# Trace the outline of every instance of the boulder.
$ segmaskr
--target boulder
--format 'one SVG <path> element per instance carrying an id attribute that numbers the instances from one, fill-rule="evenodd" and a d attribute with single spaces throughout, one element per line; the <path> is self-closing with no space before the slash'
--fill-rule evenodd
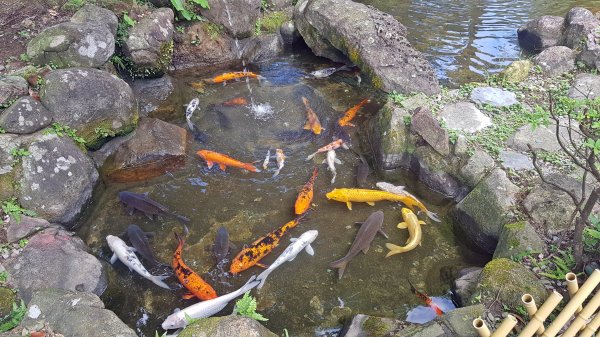
<path id="1" fill-rule="evenodd" d="M 395 320 L 387 318 L 383 318 L 361 314 L 358 314 L 353 317 L 348 329 L 346 329 L 345 337 L 380 336 L 384 336 L 389 333 L 393 332 L 395 325 Z"/>
<path id="2" fill-rule="evenodd" d="M 137 337 L 136 333 L 118 318 L 116 314 L 109 310 L 105 309 L 102 300 L 93 293 L 56 289 L 41 289 L 34 292 L 28 307 L 28 311 L 22 323 L 23 327 L 34 330 L 36 325 L 47 323 L 52 330 L 65 336 L 80 337 L 98 337 L 103 336 L 126 337 Z"/>
<path id="3" fill-rule="evenodd" d="M 524 198 L 523 205 L 532 220 L 542 225 L 551 234 L 555 234 L 572 228 L 573 224 L 566 221 L 575 209 L 573 201 L 567 193 L 561 191 L 550 185 L 542 183 L 543 184 L 536 184 L 528 195 Z M 581 184 L 573 179 L 565 176 L 549 175 L 549 179 L 557 182 L 560 181 L 560 185 L 569 189 L 580 195 Z"/>
<path id="4" fill-rule="evenodd" d="M 0 322 L 3 322 L 5 317 L 7 317 L 11 313 L 13 308 L 13 304 L 16 299 L 16 293 L 11 289 L 0 285 Z"/>
<path id="5" fill-rule="evenodd" d="M 527 222 L 523 221 L 505 225 L 500 235 L 496 249 L 493 256 L 495 258 L 509 258 L 518 256 L 519 254 L 528 253 L 534 254 L 541 253 L 544 247 L 544 243 L 533 227 Z"/>
<path id="6" fill-rule="evenodd" d="M 562 32 L 565 21 L 564 17 L 552 16 L 542 16 L 543 17 L 530 21 L 518 29 L 518 38 L 520 46 L 524 49 L 530 52 L 539 52 L 549 47 L 558 45 L 561 41 Z"/>
<path id="7" fill-rule="evenodd" d="M 56 70 L 46 75 L 45 85 L 41 91 L 41 103 L 54 114 L 54 121 L 68 126 L 77 130 L 77 134 L 86 141 L 86 146 L 93 149 L 97 148 L 109 137 L 127 133 L 133 130 L 137 123 L 138 115 L 133 92 L 127 83 L 110 73 L 95 69 L 83 68 L 74 68 L 70 69 Z"/>
<path id="8" fill-rule="evenodd" d="M 480 111 L 473 103 L 467 102 L 458 102 L 445 105 L 438 115 L 444 120 L 448 128 L 462 131 L 466 133 L 474 133 L 492 125 L 491 119 Z"/>
<path id="9" fill-rule="evenodd" d="M 410 162 L 410 155 L 407 154 L 411 148 L 414 152 L 414 147 L 409 140 L 410 131 L 406 125 L 405 119 L 410 117 L 409 112 L 396 106 L 389 100 L 378 112 L 372 120 L 370 127 L 371 131 L 367 136 L 372 138 L 369 142 L 374 145 L 374 149 L 375 161 L 380 169 L 387 170 L 394 169 L 399 167 L 408 160 Z"/>
<path id="10" fill-rule="evenodd" d="M 95 151 L 88 151 L 88 155 L 91 157 L 94 162 L 97 169 L 99 169 L 104 165 L 105 161 L 119 149 L 121 145 L 129 140 L 134 136 L 135 132 L 133 132 L 126 135 L 116 137 L 112 139 L 106 143 L 99 149 Z"/>
<path id="11" fill-rule="evenodd" d="M 135 26 L 129 28 L 128 36 L 123 45 L 123 53 L 128 59 L 131 69 L 133 75 L 137 77 L 160 77 L 165 73 L 171 63 L 173 52 L 173 38 L 174 26 L 173 28 L 174 14 L 170 8 L 160 8 L 143 17 Z"/>
<path id="12" fill-rule="evenodd" d="M 241 58 L 247 63 L 256 63 L 265 61 L 278 57 L 284 50 L 282 37 L 277 32 L 272 34 L 264 34 L 259 36 L 255 36 L 241 41 Z"/>
<path id="13" fill-rule="evenodd" d="M 86 4 L 80 9 L 72 16 L 70 21 L 74 23 L 85 24 L 92 24 L 101 25 L 106 27 L 110 30 L 113 35 L 116 35 L 118 26 L 118 19 L 116 15 L 111 11 L 105 8 L 90 4 Z"/>
<path id="14" fill-rule="evenodd" d="M 466 163 L 460 170 L 460 176 L 462 181 L 469 187 L 474 188 L 487 173 L 491 171 L 495 166 L 495 162 L 493 158 L 486 152 L 482 150 L 477 149 L 472 156 L 468 159 Z"/>
<path id="15" fill-rule="evenodd" d="M 153 112 L 159 112 L 164 109 L 168 109 L 164 104 L 172 93 L 173 93 L 174 87 L 171 76 L 165 75 L 155 79 L 140 79 L 131 83 L 131 88 L 138 102 L 139 112 L 140 117 L 146 117 Z"/>
<path id="16" fill-rule="evenodd" d="M 583 43 L 581 50 L 577 56 L 577 62 L 581 62 L 586 66 L 592 69 L 600 70 L 600 31 L 597 29 L 587 35 L 587 36 Z"/>
<path id="17" fill-rule="evenodd" d="M 575 63 L 576 53 L 570 48 L 563 46 L 555 46 L 546 49 L 533 58 L 533 62 L 541 67 L 544 76 L 551 77 L 557 76 L 575 69 Z"/>
<path id="18" fill-rule="evenodd" d="M 448 133 L 446 129 L 442 128 L 440 124 L 430 111 L 424 108 L 420 108 L 414 112 L 411 121 L 411 130 L 419 135 L 440 154 L 446 156 L 450 154 Z"/>
<path id="19" fill-rule="evenodd" d="M 521 296 L 526 293 L 531 294 L 537 303 L 543 303 L 547 296 L 545 287 L 532 271 L 526 267 L 514 261 L 504 258 L 498 258 L 489 262 L 482 270 L 479 283 L 471 300 L 472 304 L 479 301 L 475 298 L 479 296 L 482 303 L 490 303 L 496 299 L 510 308 L 515 309 L 522 305 Z"/>
<path id="20" fill-rule="evenodd" d="M 460 306 L 465 306 L 473 295 L 476 287 L 479 280 L 482 268 L 478 267 L 468 267 L 470 268 L 465 268 L 459 271 L 458 276 L 455 280 L 453 284 L 453 290 L 456 295 L 456 300 Z"/>
<path id="21" fill-rule="evenodd" d="M 456 337 L 478 337 L 478 333 L 473 328 L 472 321 L 474 318 L 483 316 L 485 311 L 485 306 L 481 304 L 476 304 L 474 305 L 458 308 L 457 308 L 444 314 L 441 318 L 442 323 L 451 330 L 451 336 Z"/>
<path id="22" fill-rule="evenodd" d="M 245 38 L 250 36 L 254 33 L 255 24 L 260 14 L 261 0 L 231 0 L 227 1 L 217 0 L 208 0 L 210 9 L 200 9 L 200 13 L 210 21 L 218 24 L 224 26 L 228 33 L 234 37 L 239 38 Z"/>
<path id="23" fill-rule="evenodd" d="M 516 96 L 516 94 L 510 91 L 503 89 L 491 87 L 476 87 L 472 92 L 470 96 L 470 100 L 478 104 L 483 105 L 483 104 L 490 105 L 494 107 L 504 107 L 513 105 L 518 103 Z"/>
<path id="24" fill-rule="evenodd" d="M 461 186 L 455 178 L 450 173 L 455 171 L 455 168 L 458 164 L 458 160 L 452 160 L 457 158 L 442 155 L 437 152 L 430 146 L 425 145 L 417 147 L 411 156 L 410 170 L 424 186 L 431 190 L 428 192 L 434 191 L 444 198 L 453 199 L 462 194 Z"/>
<path id="25" fill-rule="evenodd" d="M 533 162 L 532 158 L 524 154 L 512 151 L 502 150 L 499 155 L 502 166 L 506 169 L 510 169 L 516 171 L 529 170 L 533 170 L 534 168 Z"/>
<path id="26" fill-rule="evenodd" d="M 279 32 L 283 40 L 284 44 L 289 45 L 291 45 L 297 42 L 300 37 L 300 35 L 294 23 L 294 21 L 287 21 L 280 26 Z"/>
<path id="27" fill-rule="evenodd" d="M 95 23 L 85 23 L 65 22 L 45 29 L 30 41 L 27 46 L 27 54 L 35 65 L 43 65 L 50 64 L 57 68 L 78 67 L 99 67 L 109 60 L 113 54 L 115 49 L 115 38 L 113 33 L 108 26 Z"/>
<path id="28" fill-rule="evenodd" d="M 0 108 L 5 108 L 9 106 L 19 98 L 28 95 L 28 89 L 29 87 L 27 81 L 23 78 L 19 76 L 0 76 Z"/>
<path id="29" fill-rule="evenodd" d="M 533 65 L 531 61 L 527 60 L 518 60 L 511 63 L 508 67 L 501 71 L 500 77 L 506 81 L 516 83 L 524 81 L 528 78 L 529 72 Z"/>
<path id="30" fill-rule="evenodd" d="M 572 98 L 583 99 L 594 99 L 600 96 L 600 75 L 595 75 L 586 73 L 582 73 L 577 75 L 570 89 L 569 88 L 568 96 Z"/>
<path id="31" fill-rule="evenodd" d="M 479 182 L 475 188 L 460 202 L 457 205 L 454 214 L 456 220 L 455 224 L 459 231 L 469 244 L 482 251 L 491 254 L 494 252 L 498 239 L 504 225 L 513 221 L 515 216 L 513 208 L 515 207 L 518 187 L 509 180 L 503 170 L 496 168 L 486 178 Z"/>
<path id="32" fill-rule="evenodd" d="M 259 323 L 258 321 L 246 317 L 235 315 L 229 315 L 231 316 L 203 318 L 189 325 L 180 332 L 179 337 L 186 337 L 202 336 L 207 337 L 228 337 L 232 336 L 241 337 L 277 337 L 277 335 L 270 331 Z"/>
<path id="33" fill-rule="evenodd" d="M 38 231 L 42 230 L 51 226 L 51 225 L 47 220 L 39 218 L 33 218 L 22 214 L 18 223 L 15 218 L 11 218 L 8 225 L 6 229 L 7 241 L 10 243 L 16 242 L 21 239 L 25 238 Z"/>
<path id="34" fill-rule="evenodd" d="M 20 296 L 28 303 L 32 298 L 34 291 L 49 288 L 55 288 L 74 291 L 91 292 L 101 296 L 107 286 L 107 280 L 100 261 L 95 257 L 87 252 L 88 248 L 81 239 L 66 231 L 58 228 L 48 228 L 31 237 L 23 250 L 19 255 L 9 258 L 4 265 L 11 276 L 14 284 L 19 291 Z"/>
<path id="35" fill-rule="evenodd" d="M 186 130 L 178 126 L 152 118 L 145 118 L 141 120 L 132 138 L 122 144 L 101 170 L 111 181 L 124 182 L 144 180 L 161 175 L 167 172 L 181 167 L 185 163 L 187 134 Z"/>
<path id="36" fill-rule="evenodd" d="M 235 50 L 236 46 L 233 39 L 223 32 L 221 27 L 209 22 L 196 22 L 186 28 L 186 34 L 176 34 L 177 42 L 174 47 L 173 64 L 176 70 L 183 70 L 192 68 L 203 67 L 226 66 L 233 63 L 238 58 Z"/>
<path id="37" fill-rule="evenodd" d="M 335 51 L 322 51 L 321 45 L 333 47 L 343 55 L 342 61 L 349 61 L 361 68 L 362 72 L 369 78 L 375 87 L 387 92 L 395 91 L 403 93 L 422 92 L 428 94 L 437 94 L 440 90 L 439 84 L 433 69 L 423 56 L 411 46 L 406 36 L 406 28 L 399 23 L 394 17 L 369 6 L 349 0 L 301 0 L 295 5 L 294 18 L 300 33 L 316 55 L 327 57 L 331 54 L 335 55 Z"/>
<path id="38" fill-rule="evenodd" d="M 534 150 L 541 150 L 551 152 L 560 151 L 560 147 L 556 137 L 554 126 L 549 127 L 543 126 L 539 126 L 535 128 L 528 124 L 523 126 L 517 130 L 517 132 L 507 140 L 506 145 L 515 150 L 520 151 L 529 151 L 527 144 L 530 144 Z"/>
<path id="39" fill-rule="evenodd" d="M 29 96 L 25 96 L 20 98 L 11 106 L 2 112 L 0 112 L 0 128 L 4 129 L 6 132 L 20 134 L 27 134 L 32 133 L 50 125 L 52 118 L 52 114 L 41 103 Z"/>
<path id="40" fill-rule="evenodd" d="M 98 174 L 91 159 L 82 152 L 69 137 L 59 137 L 55 134 L 41 135 L 37 134 L 26 148 L 30 155 L 22 157 L 22 175 L 20 179 L 19 201 L 23 207 L 34 211 L 41 217 L 51 222 L 69 223 L 75 220 L 92 196 L 92 190 L 98 179 Z"/>
<path id="41" fill-rule="evenodd" d="M 565 28 L 562 35 L 562 44 L 572 49 L 579 48 L 581 41 L 585 41 L 592 32 L 593 34 L 596 29 L 600 28 L 600 20 L 594 16 L 593 12 L 581 7 L 575 7 L 570 9 L 565 18 Z"/>

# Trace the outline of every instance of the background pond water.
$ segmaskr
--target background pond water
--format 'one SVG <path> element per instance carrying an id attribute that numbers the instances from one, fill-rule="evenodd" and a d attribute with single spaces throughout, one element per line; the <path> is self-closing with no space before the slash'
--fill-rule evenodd
<path id="1" fill-rule="evenodd" d="M 422 52 L 435 68 L 440 79 L 444 84 L 455 85 L 481 79 L 485 74 L 499 71 L 520 56 L 516 31 L 521 25 L 534 18 L 544 15 L 565 15 L 570 8 L 577 6 L 585 7 L 595 12 L 600 10 L 600 1 L 596 0 L 399 0 L 356 0 L 362 3 L 371 5 L 392 15 L 407 27 L 409 40 L 416 49 Z"/>

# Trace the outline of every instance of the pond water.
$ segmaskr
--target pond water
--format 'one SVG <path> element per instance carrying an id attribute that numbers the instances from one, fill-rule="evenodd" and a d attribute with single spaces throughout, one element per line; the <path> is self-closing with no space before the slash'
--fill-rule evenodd
<path id="1" fill-rule="evenodd" d="M 442 83 L 454 86 L 470 81 L 480 80 L 487 73 L 496 73 L 521 56 L 516 31 L 521 25 L 534 18 L 544 15 L 565 15 L 570 8 L 577 6 L 585 7 L 595 12 L 600 10 L 600 1 L 596 0 L 389 0 L 356 0 L 362 3 L 371 5 L 390 14 L 407 27 L 409 40 L 416 49 L 422 52 L 435 68 Z"/>
<path id="2" fill-rule="evenodd" d="M 320 233 L 314 244 L 315 257 L 303 253 L 292 262 L 284 264 L 270 276 L 264 288 L 253 294 L 258 298 L 259 312 L 270 319 L 264 324 L 279 335 L 286 327 L 292 336 L 313 336 L 316 330 L 336 326 L 330 315 L 331 310 L 343 304 L 354 312 L 404 318 L 408 310 L 422 304 L 410 291 L 408 280 L 435 296 L 446 295 L 457 270 L 463 267 L 481 264 L 484 259 L 458 243 L 452 232 L 452 223 L 447 214 L 448 205 L 433 205 L 423 196 L 428 207 L 441 215 L 442 222 L 423 225 L 424 237 L 422 245 L 413 251 L 385 259 L 387 241 L 402 245 L 407 239 L 407 231 L 394 228 L 400 220 L 400 206 L 389 202 L 380 202 L 374 207 L 358 202 L 350 212 L 343 203 L 326 200 L 325 193 L 336 187 L 355 187 L 354 168 L 359 158 L 350 150 L 338 150 L 337 180 L 331 185 L 331 174 L 322 163 L 324 155 L 319 153 L 311 163 L 306 161 L 307 155 L 331 141 L 333 125 L 345 110 L 367 97 L 372 98 L 355 120 L 359 128 L 364 127 L 364 121 L 376 112 L 384 100 L 364 86 L 359 86 L 351 73 L 338 73 L 325 80 L 305 79 L 305 73 L 330 65 L 315 57 L 291 55 L 286 58 L 251 68 L 265 77 L 266 81 L 235 82 L 225 85 L 208 85 L 204 94 L 200 95 L 200 107 L 192 119 L 209 137 L 207 144 L 196 143 L 190 136 L 185 167 L 160 177 L 137 183 L 110 183 L 98 194 L 79 233 L 97 256 L 108 262 L 111 254 L 105 241 L 106 235 L 123 233 L 129 224 L 135 223 L 147 231 L 157 233 L 150 243 L 159 258 L 169 265 L 177 244 L 172 231 L 182 231 L 176 219 L 168 217 L 152 220 L 137 212 L 129 216 L 117 198 L 118 191 L 148 192 L 150 197 L 191 220 L 183 255 L 185 262 L 203 276 L 221 295 L 236 289 L 252 275 L 260 272 L 262 268 L 254 267 L 235 277 L 221 277 L 215 269 L 210 249 L 217 229 L 224 225 L 229 231 L 233 242 L 240 248 L 293 219 L 293 205 L 299 189 L 309 178 L 314 164 L 320 168 L 315 187 L 314 209 L 306 220 L 287 234 L 276 249 L 261 262 L 269 264 L 289 245 L 289 238 L 298 236 L 306 230 L 317 229 Z M 108 268 L 110 285 L 103 298 L 107 306 L 141 334 L 152 337 L 164 318 L 175 309 L 194 304 L 195 300 L 183 300 L 175 276 L 166 280 L 176 291 L 168 291 L 158 287 L 119 264 Z M 379 208 L 385 212 L 384 228 L 391 238 L 376 237 L 369 252 L 353 258 L 341 281 L 329 264 L 345 255 L 358 230 L 355 222 L 362 221 Z M 246 162 L 263 161 L 268 148 L 273 153 L 276 148 L 282 148 L 288 158 L 279 176 L 273 178 L 274 158 L 268 171 L 253 173 L 231 168 L 222 173 L 217 167 L 210 170 L 195 152 L 201 149 L 215 150 Z M 158 117 L 186 128 L 183 105 L 197 95 L 188 83 L 219 74 L 186 74 L 176 75 L 174 94 L 169 103 L 175 106 L 176 112 Z M 304 123 L 306 114 L 301 97 L 306 97 L 326 130 L 320 136 L 302 140 L 280 140 L 277 135 L 283 131 L 297 131 Z M 208 106 L 240 96 L 250 99 L 249 87 L 254 105 L 269 106 L 272 113 L 257 116 L 249 106 L 223 108 L 222 112 L 231 119 L 231 128 L 221 127 L 217 115 Z M 350 129 L 354 151 L 369 154 L 370 149 L 360 150 L 354 130 Z M 373 173 L 368 180 L 369 188 L 374 188 L 378 178 Z M 232 312 L 232 304 L 223 313 Z"/>

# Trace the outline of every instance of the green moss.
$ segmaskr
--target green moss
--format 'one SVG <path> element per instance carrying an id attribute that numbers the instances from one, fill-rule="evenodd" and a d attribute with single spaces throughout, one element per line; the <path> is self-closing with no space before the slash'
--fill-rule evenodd
<path id="1" fill-rule="evenodd" d="M 173 47 L 174 45 L 172 39 L 170 41 L 163 43 L 160 48 L 160 55 L 158 60 L 155 65 L 151 66 L 140 65 L 132 64 L 129 59 L 124 59 L 128 64 L 130 68 L 130 73 L 132 77 L 141 78 L 150 78 L 162 76 L 167 70 L 172 60 L 173 52 Z"/>
<path id="2" fill-rule="evenodd" d="M 108 121 L 104 121 L 94 125 L 87 125 L 85 129 L 78 133 L 80 136 L 85 139 L 86 143 L 85 145 L 88 149 L 95 150 L 99 148 L 109 139 L 107 134 L 102 132 L 97 132 L 97 130 L 105 130 L 110 131 L 111 135 L 115 137 L 127 134 L 133 131 L 136 127 L 138 123 L 139 119 L 139 112 L 135 109 L 131 122 L 125 125 L 118 129 L 113 129 L 112 122 Z"/>
<path id="3" fill-rule="evenodd" d="M 10 289 L 5 287 L 0 287 L 0 320 L 4 317 L 11 313 L 12 309 L 12 305 L 15 300 L 16 296 L 14 292 Z"/>
<path id="4" fill-rule="evenodd" d="M 526 225 L 526 222 L 522 221 L 513 223 L 509 224 L 507 224 L 504 226 L 508 229 L 515 230 L 524 230 Z"/>
<path id="5" fill-rule="evenodd" d="M 10 172 L 9 173 L 0 175 L 0 200 L 6 200 L 11 198 L 14 196 L 13 193 L 14 190 L 13 187 L 15 181 L 14 176 L 14 170 Z"/>
<path id="6" fill-rule="evenodd" d="M 215 39 L 224 32 L 224 26 L 208 21 L 207 21 L 203 23 L 203 28 L 208 34 L 210 38 L 210 39 L 214 40 Z"/>
<path id="7" fill-rule="evenodd" d="M 212 317 L 208 318 L 200 319 L 187 326 L 179 335 L 181 337 L 189 337 L 198 336 L 200 332 L 207 335 L 211 335 L 211 332 L 215 330 L 223 318 L 224 317 Z"/>
<path id="8" fill-rule="evenodd" d="M 260 21 L 260 25 L 261 31 L 269 33 L 273 33 L 277 32 L 282 24 L 290 19 L 283 11 L 273 11 L 275 12 L 270 12 L 264 15 Z"/>
<path id="9" fill-rule="evenodd" d="M 384 336 L 391 331 L 391 326 L 383 321 L 382 319 L 377 317 L 369 316 L 364 322 L 362 326 L 363 330 L 367 333 L 368 336 L 373 337 L 379 337 Z"/>

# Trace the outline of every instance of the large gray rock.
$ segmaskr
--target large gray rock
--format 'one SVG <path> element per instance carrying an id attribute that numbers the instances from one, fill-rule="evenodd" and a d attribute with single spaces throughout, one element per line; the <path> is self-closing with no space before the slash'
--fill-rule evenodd
<path id="1" fill-rule="evenodd" d="M 505 225 L 499 238 L 498 244 L 494 253 L 493 258 L 509 258 L 518 256 L 519 254 L 528 253 L 534 254 L 541 253 L 544 247 L 544 243 L 533 227 L 527 222 L 523 221 Z"/>
<path id="2" fill-rule="evenodd" d="M 491 254 L 495 249 L 498 238 L 504 225 L 513 221 L 515 216 L 514 211 L 518 191 L 518 187 L 511 182 L 507 177 L 505 172 L 500 169 L 495 169 L 483 180 L 457 205 L 454 215 L 457 221 L 455 223 L 460 231 L 467 240 L 469 244 L 483 251 Z"/>
<path id="3" fill-rule="evenodd" d="M 6 230 L 7 239 L 9 243 L 16 242 L 36 232 L 44 229 L 52 225 L 46 220 L 39 218 L 35 218 L 24 215 L 21 215 L 19 223 L 13 216 L 10 220 L 8 226 Z"/>
<path id="4" fill-rule="evenodd" d="M 90 4 L 86 4 L 80 9 L 72 16 L 70 21 L 75 23 L 86 24 L 86 23 L 106 26 L 110 30 L 113 35 L 116 35 L 118 26 L 118 19 L 116 15 L 111 11 L 107 9 Z"/>
<path id="5" fill-rule="evenodd" d="M 246 317 L 235 315 L 229 315 L 231 316 L 203 318 L 187 326 L 179 335 L 181 337 L 194 337 L 198 336 L 211 337 L 229 337 L 233 336 L 240 337 L 277 337 L 277 335 L 270 331 L 255 320 Z"/>
<path id="6" fill-rule="evenodd" d="M 109 158 L 103 167 L 102 172 L 112 181 L 124 182 L 144 180 L 161 175 L 180 167 L 185 163 L 187 134 L 186 130 L 178 126 L 153 118 L 145 118 L 141 121 L 132 138 L 121 145 L 116 151 L 113 157 Z"/>
<path id="7" fill-rule="evenodd" d="M 132 73 L 138 77 L 160 77 L 165 73 L 171 62 L 173 54 L 173 35 L 174 29 L 173 25 L 174 15 L 173 11 L 169 8 L 161 8 L 155 10 L 143 18 L 135 25 L 129 29 L 129 34 L 123 45 L 123 53 L 129 59 Z"/>
<path id="8" fill-rule="evenodd" d="M 482 268 L 476 267 L 471 267 L 460 270 L 458 276 L 455 280 L 453 286 L 454 293 L 456 294 L 457 300 L 459 305 L 463 306 L 467 304 L 474 293 L 476 287 L 479 280 Z"/>
<path id="9" fill-rule="evenodd" d="M 102 300 L 94 294 L 87 292 L 72 291 L 59 289 L 42 289 L 35 292 L 28 306 L 28 311 L 21 325 L 26 328 L 32 328 L 40 324 L 47 323 L 52 330 L 65 336 L 76 337 L 137 337 L 136 333 L 118 318 L 112 311 L 105 309 Z"/>
<path id="10" fill-rule="evenodd" d="M 85 23 L 65 22 L 45 29 L 30 41 L 27 46 L 27 53 L 34 64 L 40 65 L 51 64 L 56 67 L 62 68 L 71 67 L 99 67 L 109 60 L 113 53 L 115 48 L 115 39 L 114 35 L 108 26 L 94 23 Z"/>
<path id="11" fill-rule="evenodd" d="M 265 34 L 249 38 L 241 41 L 241 57 L 247 63 L 256 63 L 266 61 L 274 58 L 280 55 L 284 50 L 282 37 L 277 32 L 272 34 Z"/>
<path id="12" fill-rule="evenodd" d="M 74 291 L 92 292 L 100 296 L 106 288 L 107 284 L 106 276 L 98 259 L 87 252 L 87 248 L 83 241 L 69 232 L 58 228 L 49 228 L 40 232 L 29 239 L 28 243 L 20 254 L 7 260 L 4 264 L 18 290 L 21 297 L 28 303 L 31 299 L 34 291 L 49 288 L 55 288 Z"/>
<path id="13" fill-rule="evenodd" d="M 573 83 L 571 88 L 569 89 L 568 96 L 572 98 L 583 99 L 594 99 L 600 96 L 600 75 L 595 75 L 586 73 L 582 73 L 577 75 Z"/>
<path id="14" fill-rule="evenodd" d="M 555 46 L 546 49 L 533 58 L 534 63 L 540 66 L 544 75 L 548 77 L 552 77 L 557 76 L 575 69 L 575 63 L 576 53 L 570 48 L 563 46 Z"/>
<path id="15" fill-rule="evenodd" d="M 215 24 L 208 22 L 196 22 L 186 28 L 186 34 L 177 33 L 177 42 L 174 47 L 173 64 L 176 70 L 183 70 L 193 68 L 230 65 L 239 58 L 236 52 L 236 46 L 233 39 L 219 29 L 215 29 Z"/>
<path id="16" fill-rule="evenodd" d="M 466 164 L 460 169 L 460 176 L 465 184 L 470 187 L 473 188 L 478 184 L 483 177 L 495 167 L 495 162 L 493 158 L 486 152 L 482 150 L 477 149 L 472 156 L 468 159 Z"/>
<path id="17" fill-rule="evenodd" d="M 573 201 L 568 194 L 553 187 L 547 184 L 537 184 L 525 198 L 523 202 L 524 208 L 534 221 L 542 225 L 550 234 L 554 234 L 571 229 L 573 224 L 566 221 L 575 209 Z M 581 184 L 567 177 L 560 177 L 561 184 L 571 189 L 577 194 L 580 194 Z"/>
<path id="18" fill-rule="evenodd" d="M 161 108 L 173 92 L 174 86 L 171 77 L 166 75 L 159 78 L 153 79 L 140 79 L 131 83 L 131 88 L 138 102 L 140 117 L 146 117 L 151 113 Z"/>
<path id="19" fill-rule="evenodd" d="M 294 22 L 292 21 L 287 21 L 280 26 L 279 32 L 283 40 L 284 44 L 289 45 L 291 45 L 298 41 L 300 37 L 300 35 L 298 31 Z"/>
<path id="20" fill-rule="evenodd" d="M 472 92 L 470 96 L 470 100 L 478 104 L 483 105 L 483 104 L 490 105 L 496 107 L 501 107 L 510 106 L 518 103 L 516 96 L 516 94 L 510 91 L 498 88 L 490 87 L 476 87 Z"/>
<path id="21" fill-rule="evenodd" d="M 448 128 L 462 131 L 466 133 L 474 133 L 483 129 L 491 125 L 492 123 L 490 118 L 482 113 L 473 103 L 467 102 L 457 102 L 455 103 L 450 103 L 443 107 L 439 114 L 440 117 L 445 121 Z"/>
<path id="22" fill-rule="evenodd" d="M 517 171 L 528 170 L 533 170 L 534 168 L 533 162 L 532 158 L 524 154 L 518 152 L 512 151 L 508 151 L 504 150 L 500 152 L 499 158 L 502 163 L 502 165 L 505 169 L 509 169 Z"/>
<path id="23" fill-rule="evenodd" d="M 368 136 L 373 137 L 370 141 L 374 146 L 376 162 L 380 169 L 388 170 L 397 168 L 407 161 L 411 161 L 407 152 L 411 147 L 414 151 L 414 147 L 408 139 L 410 132 L 405 123 L 405 118 L 410 116 L 409 112 L 392 104 L 389 100 L 379 111 L 373 120 L 372 118 L 371 131 Z"/>
<path id="24" fill-rule="evenodd" d="M 19 201 L 23 207 L 34 211 L 41 217 L 51 222 L 66 223 L 73 222 L 91 198 L 93 188 L 98 178 L 98 174 L 91 159 L 80 150 L 69 137 L 59 137 L 53 134 L 47 135 L 37 135 L 27 148 L 31 155 L 22 157 L 22 176 L 20 180 Z"/>
<path id="25" fill-rule="evenodd" d="M 581 7 L 573 7 L 567 14 L 565 18 L 565 28 L 562 35 L 563 39 L 562 44 L 572 49 L 580 48 L 580 43 L 588 38 L 588 35 L 600 27 L 600 20 L 594 16 L 593 12 Z"/>
<path id="26" fill-rule="evenodd" d="M 565 20 L 564 18 L 556 16 L 542 16 L 540 18 L 530 21 L 518 29 L 518 39 L 521 47 L 531 52 L 538 52 L 547 48 L 558 45 L 561 39 L 563 27 Z"/>
<path id="27" fill-rule="evenodd" d="M 7 109 L 0 113 L 0 128 L 3 128 L 7 132 L 21 134 L 29 134 L 48 126 L 52 120 L 52 114 L 41 103 L 29 96 L 23 96 Z"/>
<path id="28" fill-rule="evenodd" d="M 431 191 L 434 191 L 444 198 L 453 199 L 460 195 L 464 196 L 461 186 L 456 179 L 449 173 L 455 171 L 455 164 L 458 165 L 458 160 L 454 161 L 454 157 L 442 155 L 429 146 L 425 145 L 417 147 L 411 155 L 411 160 L 409 170 L 414 173 L 418 180 Z"/>
<path id="29" fill-rule="evenodd" d="M 225 27 L 229 34 L 238 38 L 245 38 L 251 36 L 254 31 L 255 24 L 260 14 L 261 0 L 231 0 L 227 1 L 217 0 L 207 0 L 211 9 L 200 9 L 201 14 L 212 22 L 216 23 Z"/>
<path id="30" fill-rule="evenodd" d="M 430 111 L 424 108 L 422 108 L 415 111 L 412 117 L 411 124 L 411 131 L 412 131 L 418 134 L 441 155 L 447 155 L 450 153 L 449 144 L 449 140 L 447 130 L 441 127 L 440 123 L 435 119 Z"/>
<path id="31" fill-rule="evenodd" d="M 534 150 L 543 150 L 549 152 L 559 151 L 560 147 L 556 138 L 554 126 L 549 127 L 541 126 L 534 128 L 530 125 L 524 125 L 512 136 L 506 142 L 507 146 L 515 150 L 522 151 L 528 151 L 527 144 L 530 144 Z"/>
<path id="32" fill-rule="evenodd" d="M 28 95 L 28 85 L 27 81 L 23 78 L 19 76 L 0 76 L 0 108 L 4 108 L 9 106 L 20 97 Z"/>
<path id="33" fill-rule="evenodd" d="M 588 67 L 592 69 L 600 70 L 600 30 L 596 29 L 589 33 L 583 43 L 581 50 L 577 56 L 577 61 L 582 63 Z"/>
<path id="34" fill-rule="evenodd" d="M 304 38 L 306 42 L 317 55 L 327 57 L 334 53 L 333 61 L 337 61 L 334 50 L 341 52 L 341 58 L 348 60 L 360 67 L 363 73 L 367 75 L 375 87 L 387 92 L 395 91 L 404 93 L 421 92 L 428 94 L 437 94 L 440 89 L 434 70 L 421 54 L 412 47 L 406 37 L 406 28 L 390 15 L 365 5 L 349 0 L 300 0 L 296 5 L 294 13 L 294 19 L 300 33 Z M 328 45 L 336 50 L 321 47 Z"/>
<path id="35" fill-rule="evenodd" d="M 133 130 L 137 122 L 138 115 L 134 97 L 131 89 L 127 83 L 110 73 L 95 69 L 83 68 L 71 68 L 73 69 L 56 70 L 47 74 L 45 84 L 41 92 L 41 103 L 53 113 L 55 121 L 68 126 L 77 130 L 77 134 L 86 141 L 86 146 L 93 148 L 98 148 L 106 137 L 127 133 Z"/>

